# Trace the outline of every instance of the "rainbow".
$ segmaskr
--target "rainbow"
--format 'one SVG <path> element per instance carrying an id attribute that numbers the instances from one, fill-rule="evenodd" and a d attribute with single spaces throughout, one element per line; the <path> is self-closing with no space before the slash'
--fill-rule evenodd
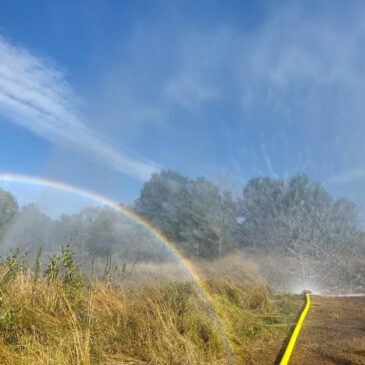
<path id="1" fill-rule="evenodd" d="M 127 218 L 149 232 L 155 238 L 162 242 L 173 255 L 173 256 L 179 260 L 190 275 L 199 291 L 208 302 L 212 310 L 223 335 L 228 355 L 231 359 L 231 363 L 235 363 L 233 350 L 227 335 L 227 331 L 221 319 L 217 313 L 217 309 L 213 298 L 210 294 L 203 280 L 194 265 L 181 253 L 176 244 L 144 218 L 135 213 L 134 211 L 107 197 L 91 191 L 66 183 L 51 179 L 12 173 L 0 173 L 0 181 L 6 182 L 27 184 L 56 189 L 65 192 L 76 194 L 117 210 Z"/>

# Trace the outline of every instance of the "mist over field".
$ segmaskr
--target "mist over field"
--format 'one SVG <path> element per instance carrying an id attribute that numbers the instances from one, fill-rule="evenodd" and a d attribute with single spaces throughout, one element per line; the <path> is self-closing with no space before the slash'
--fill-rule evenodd
<path id="1" fill-rule="evenodd" d="M 287 180 L 262 177 L 252 179 L 243 187 L 241 195 L 235 195 L 203 177 L 192 180 L 174 171 L 161 171 L 145 183 L 139 197 L 129 208 L 154 226 L 167 237 L 182 256 L 194 262 L 197 267 L 204 266 L 204 262 L 219 262 L 222 258 L 241 257 L 243 266 L 251 267 L 258 281 L 266 282 L 274 291 L 300 292 L 308 287 L 318 294 L 341 294 L 364 293 L 365 257 L 365 233 L 359 223 L 356 204 L 345 198 L 333 198 L 322 185 L 303 175 L 297 175 Z M 116 275 L 119 270 L 130 271 L 127 279 L 141 281 L 156 280 L 191 280 L 171 248 L 138 223 L 113 207 L 89 207 L 71 215 L 64 214 L 57 218 L 51 218 L 40 211 L 36 204 L 29 204 L 19 208 L 16 197 L 1 189 L 1 255 L 6 256 L 10 250 L 19 249 L 22 254 L 32 260 L 37 249 L 41 247 L 46 257 L 57 252 L 66 244 L 70 244 L 86 274 L 90 273 L 91 261 L 95 260 L 100 271 L 110 259 Z M 231 270 L 226 270 L 234 280 L 244 281 L 246 276 L 234 265 Z M 217 267 L 217 275 L 222 270 Z"/>

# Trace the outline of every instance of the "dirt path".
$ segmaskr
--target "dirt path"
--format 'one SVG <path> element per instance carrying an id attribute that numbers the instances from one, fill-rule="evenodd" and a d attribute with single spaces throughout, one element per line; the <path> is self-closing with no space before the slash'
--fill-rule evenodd
<path id="1" fill-rule="evenodd" d="M 313 296 L 311 299 L 311 307 L 305 321 L 290 361 L 289 365 L 325 365 L 329 364 L 344 365 L 365 365 L 365 297 L 319 297 Z"/>

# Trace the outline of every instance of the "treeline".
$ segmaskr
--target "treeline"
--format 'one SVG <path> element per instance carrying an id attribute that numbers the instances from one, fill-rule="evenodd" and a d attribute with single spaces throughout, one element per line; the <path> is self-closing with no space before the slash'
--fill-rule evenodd
<path id="1" fill-rule="evenodd" d="M 286 180 L 267 178 L 255 178 L 249 181 L 242 191 L 242 195 L 234 198 L 230 191 L 224 190 L 204 178 L 192 180 L 172 171 L 164 171 L 159 174 L 155 174 L 144 186 L 133 208 L 140 214 L 152 222 L 183 248 L 188 254 L 205 257 L 215 256 L 224 254 L 235 248 L 249 248 L 256 251 L 283 254 L 297 254 L 321 255 L 333 250 L 348 252 L 364 252 L 365 232 L 359 228 L 357 209 L 354 203 L 345 198 L 334 199 L 321 184 L 310 180 L 306 175 L 298 175 Z"/>
<path id="2" fill-rule="evenodd" d="M 286 180 L 267 178 L 256 178 L 249 181 L 243 189 L 241 196 L 236 196 L 203 177 L 193 180 L 172 171 L 163 171 L 153 175 L 149 181 L 144 184 L 139 197 L 130 208 L 164 232 L 188 256 L 211 258 L 224 255 L 237 248 L 242 248 L 258 252 L 275 252 L 288 255 L 326 255 L 329 251 L 359 253 L 364 254 L 365 233 L 358 225 L 356 205 L 346 199 L 335 199 L 319 183 L 312 181 L 305 175 L 298 175 Z M 3 248 L 16 247 L 27 249 L 43 246 L 50 250 L 57 249 L 66 242 L 71 241 L 78 251 L 84 255 L 98 256 L 102 257 L 112 253 L 124 259 L 160 259 L 166 256 L 167 252 L 163 245 L 151 242 L 151 237 L 139 227 L 123 217 L 111 208 L 87 208 L 74 215 L 62 215 L 59 219 L 54 220 L 40 212 L 34 204 L 19 208 L 15 198 L 8 192 L 0 191 L 0 236 Z"/>
<path id="3" fill-rule="evenodd" d="M 116 210 L 110 207 L 88 207 L 75 214 L 69 215 L 62 214 L 58 219 L 53 219 L 41 212 L 37 206 L 32 203 L 19 208 L 15 198 L 7 192 L 0 190 L 0 206 L 4 208 L 0 212 L 2 216 L 0 227 L 0 255 L 6 256 L 10 249 L 18 248 L 21 254 L 34 255 L 38 247 L 42 247 L 46 256 L 58 252 L 63 245 L 70 243 L 79 261 L 85 258 L 85 262 L 90 263 L 90 257 L 105 258 L 112 254 L 116 258 L 120 257 L 123 261 L 139 259 L 146 260 L 166 259 L 170 256 L 168 250 L 159 242 L 151 238 L 147 231 L 143 230 Z"/>

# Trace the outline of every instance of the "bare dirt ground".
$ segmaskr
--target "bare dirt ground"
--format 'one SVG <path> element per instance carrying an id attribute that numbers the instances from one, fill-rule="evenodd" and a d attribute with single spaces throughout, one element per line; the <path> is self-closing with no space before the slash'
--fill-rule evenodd
<path id="1" fill-rule="evenodd" d="M 311 299 L 311 306 L 304 323 L 290 361 L 290 365 L 325 365 L 329 364 L 344 365 L 365 365 L 365 297 L 321 297 L 313 296 Z"/>

